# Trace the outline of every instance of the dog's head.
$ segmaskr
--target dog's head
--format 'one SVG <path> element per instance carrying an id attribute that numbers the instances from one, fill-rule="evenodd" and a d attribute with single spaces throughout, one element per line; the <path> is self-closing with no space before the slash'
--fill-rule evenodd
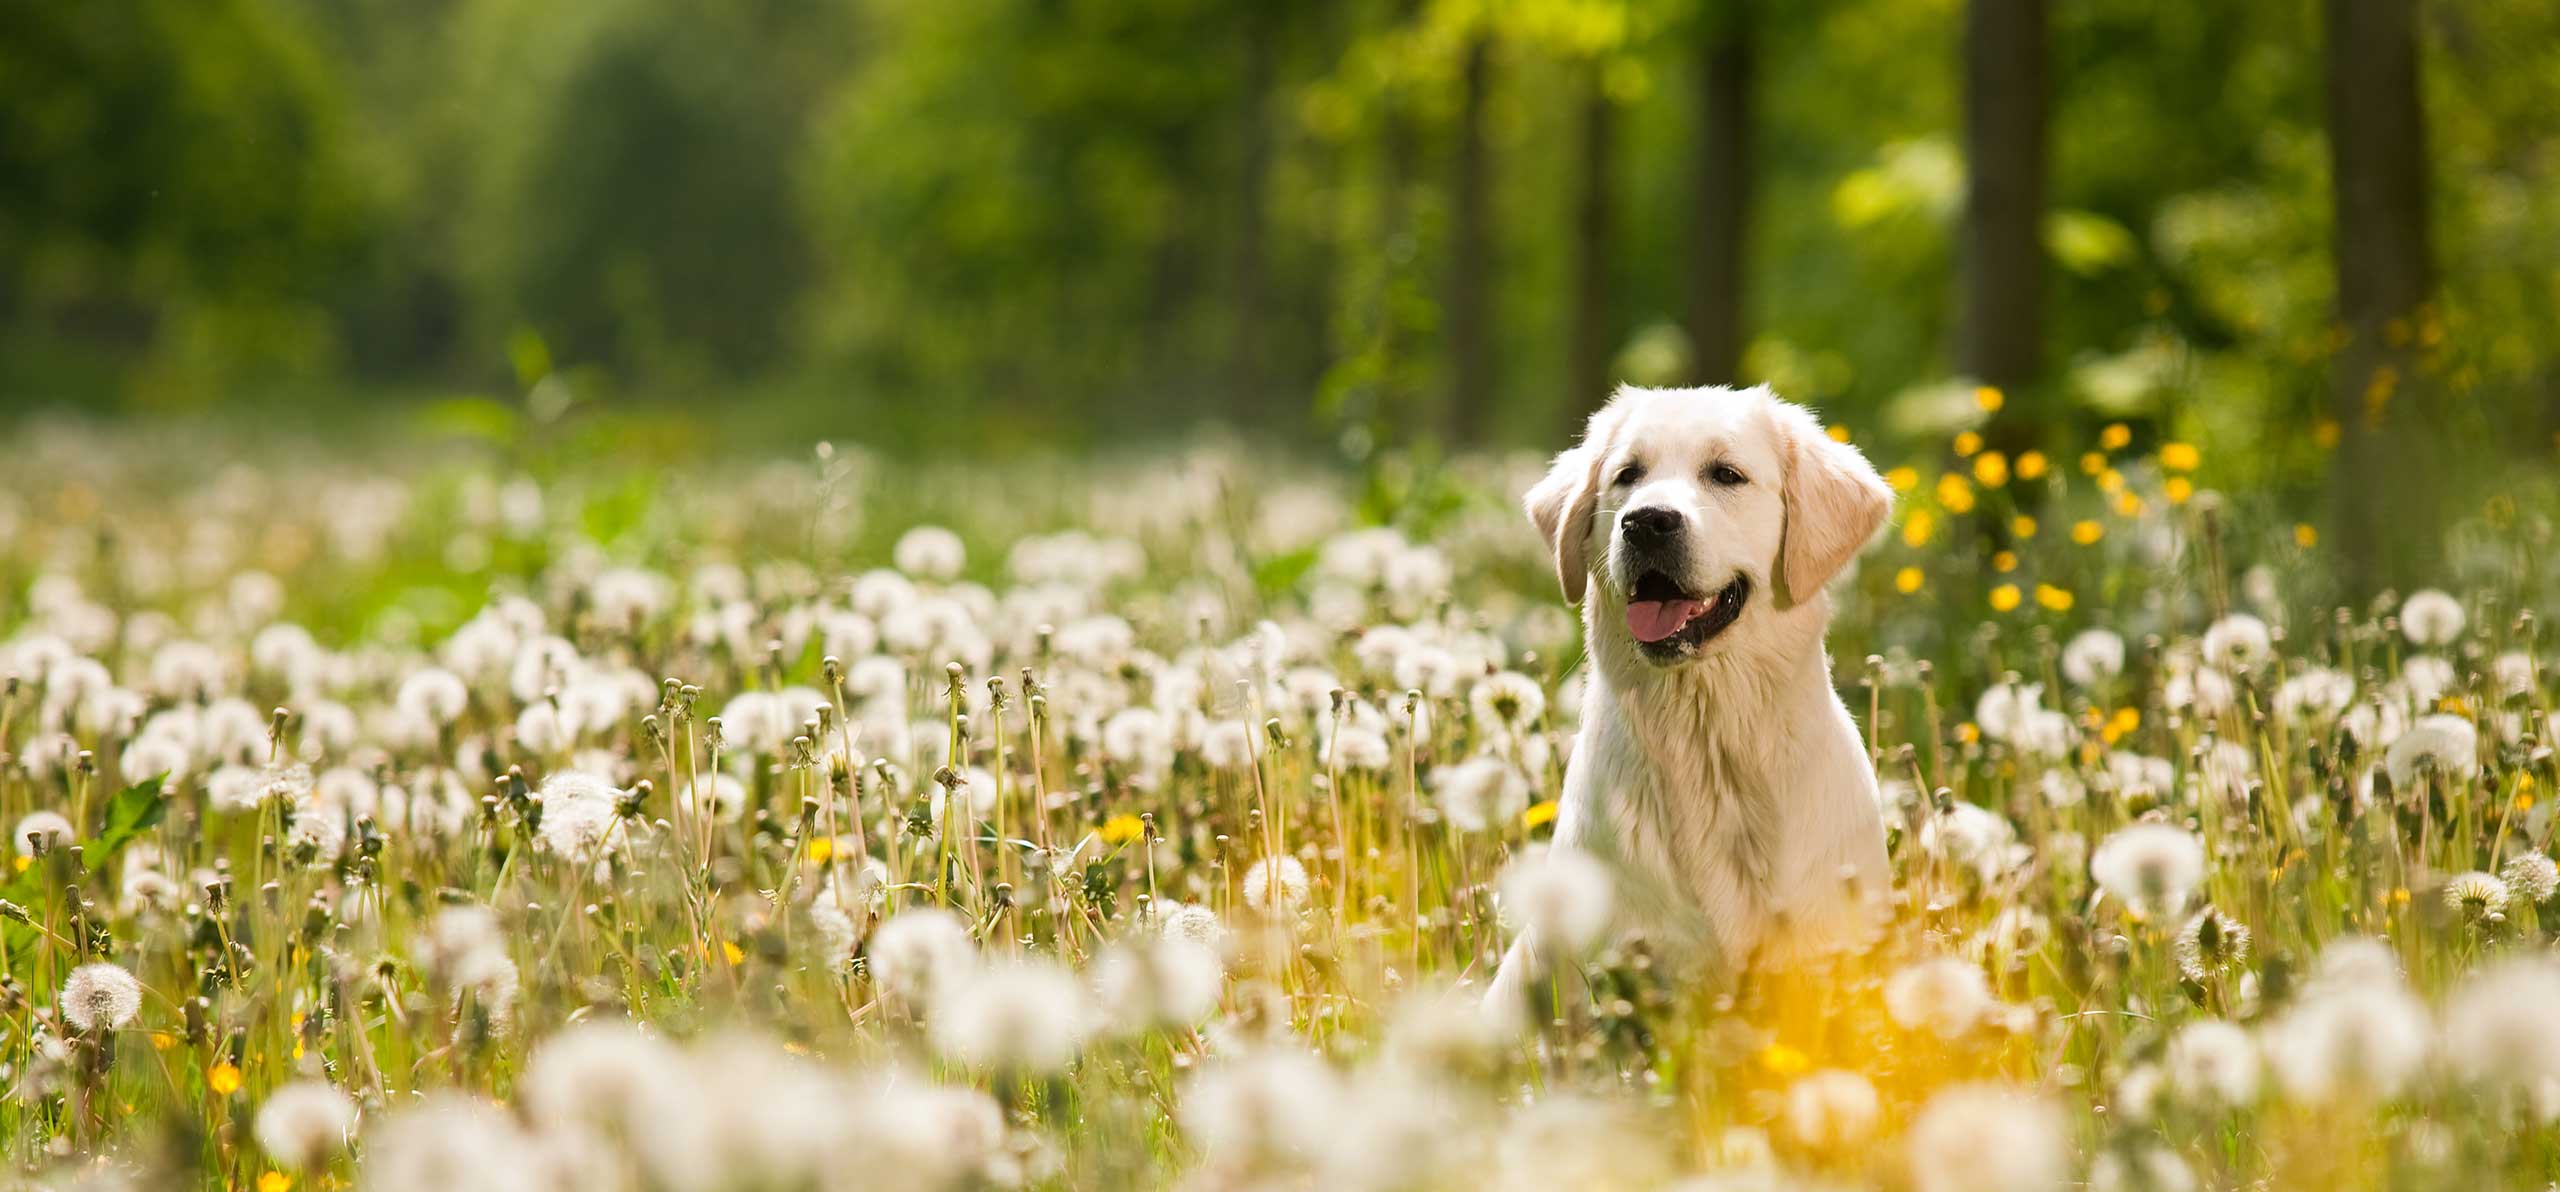
<path id="1" fill-rule="evenodd" d="M 1782 610 L 1812 599 L 1878 529 L 1891 509 L 1891 490 L 1857 449 L 1831 439 L 1808 410 L 1777 398 L 1768 388 L 1653 390 L 1624 387 L 1591 419 L 1582 442 L 1558 456 L 1550 473 L 1526 494 L 1523 505 L 1552 548 L 1566 599 L 1579 605 L 1591 583 L 1598 583 L 1595 633 L 1618 621 L 1645 658 L 1661 666 L 1697 658 L 1759 602 Z"/>

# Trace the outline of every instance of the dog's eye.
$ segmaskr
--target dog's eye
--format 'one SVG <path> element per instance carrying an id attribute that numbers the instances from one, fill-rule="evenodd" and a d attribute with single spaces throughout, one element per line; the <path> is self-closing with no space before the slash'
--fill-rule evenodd
<path id="1" fill-rule="evenodd" d="M 1643 464 L 1630 462 L 1619 470 L 1612 485 L 1621 487 L 1631 485 L 1641 480 L 1644 475 Z"/>
<path id="2" fill-rule="evenodd" d="M 1719 463 L 1709 468 L 1708 477 L 1713 483 L 1722 486 L 1739 486 L 1747 483 L 1749 478 L 1729 464 Z"/>

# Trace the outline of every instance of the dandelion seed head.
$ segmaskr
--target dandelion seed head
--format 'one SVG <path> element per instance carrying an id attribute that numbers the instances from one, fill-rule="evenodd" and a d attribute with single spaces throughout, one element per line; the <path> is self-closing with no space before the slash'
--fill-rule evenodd
<path id="1" fill-rule="evenodd" d="M 2119 830 L 2101 843 L 2090 859 L 2091 878 L 2112 897 L 2145 914 L 2165 916 L 2177 913 L 2204 876 L 2205 860 L 2202 844 L 2191 833 L 2167 823 L 2141 823 Z"/>
<path id="2" fill-rule="evenodd" d="M 2071 1160 L 2059 1113 L 2047 1102 L 2014 1089 L 1989 1085 L 1959 1085 L 1936 1094 L 1913 1122 L 1907 1140 L 1913 1185 L 1917 1192 L 2056 1192 L 2067 1177 Z"/>
<path id="3" fill-rule="evenodd" d="M 143 988 L 137 978 L 129 971 L 112 963 L 94 962 L 72 969 L 59 994 L 58 1007 L 65 1021 L 82 1033 L 117 1030 L 129 1025 L 140 1012 Z"/>
<path id="4" fill-rule="evenodd" d="M 2124 669 L 2126 646 L 2121 636 L 2109 630 L 2093 628 L 2077 634 L 2066 645 L 2060 657 L 2060 667 L 2065 678 L 2074 685 L 2086 689 L 2098 687 L 2115 679 Z"/>
<path id="5" fill-rule="evenodd" d="M 2266 623 L 2257 617 L 2246 613 L 2231 613 L 2209 626 L 2200 643 L 2204 659 L 2213 666 L 2230 670 L 2253 668 L 2272 653 L 2272 635 Z"/>
<path id="6" fill-rule="evenodd" d="M 2458 875 L 2448 880 L 2443 890 L 2443 897 L 2448 910 L 2469 923 L 2502 918 L 2510 900 L 2510 889 L 2507 883 L 2495 875 L 2486 872 L 2474 871 Z"/>
<path id="7" fill-rule="evenodd" d="M 1908 1030 L 1924 1030 L 1950 1040 L 1971 1032 L 1987 1020 L 1998 1005 L 1979 966 L 1957 957 L 1940 957 L 1904 967 L 1886 981 L 1883 992 L 1887 1011 L 1894 1021 Z"/>
<path id="8" fill-rule="evenodd" d="M 1851 1146 L 1865 1141 L 1873 1132 L 1882 1114 L 1881 1100 L 1872 1083 L 1858 1073 L 1825 1069 L 1798 1079 L 1786 1091 L 1784 1117 L 1788 1132 L 1801 1144 L 1819 1150 Z"/>
<path id="9" fill-rule="evenodd" d="M 253 1133 L 261 1149 L 287 1169 L 317 1171 L 345 1148 L 356 1119 L 354 1102 L 325 1080 L 301 1079 L 277 1087 L 259 1107 L 253 1122 Z"/>
<path id="10" fill-rule="evenodd" d="M 2233 1107 L 2245 1106 L 2256 1098 L 2261 1074 L 2261 1061 L 2257 1045 L 2243 1028 L 2221 1020 L 2206 1020 L 2183 1027 L 2171 1038 L 2163 1061 L 2171 1083 L 2179 1092 L 2214 1105 Z"/>
<path id="11" fill-rule="evenodd" d="M 2241 969 L 2248 961 L 2251 939 L 2249 929 L 2211 907 L 2189 919 L 2178 935 L 2175 950 L 2181 973 L 2190 981 L 2204 982 Z"/>
<path id="12" fill-rule="evenodd" d="M 2437 589 L 2424 589 L 2410 595 L 2400 609 L 2399 618 L 2403 633 L 2412 643 L 2423 647 L 2448 645 L 2459 637 L 2466 623 L 2466 615 L 2461 602 L 2449 594 Z"/>
<path id="13" fill-rule="evenodd" d="M 39 839 L 46 851 L 57 850 L 75 842 L 76 830 L 69 820 L 57 812 L 41 810 L 26 814 L 13 826 L 12 839 L 17 855 L 24 857 L 35 855 Z"/>
<path id="14" fill-rule="evenodd" d="M 1281 854 L 1259 859 L 1247 870 L 1241 884 L 1241 895 L 1250 908 L 1267 915 L 1280 915 L 1297 911 L 1305 904 L 1308 893 L 1308 876 L 1302 863 L 1292 856 Z"/>
<path id="15" fill-rule="evenodd" d="M 978 963 L 978 954 L 965 925 L 951 912 L 935 907 L 905 909 L 887 917 L 875 930 L 868 953 L 868 970 L 882 992 L 918 1007 L 935 998 L 943 987 L 965 980 Z"/>
<path id="16" fill-rule="evenodd" d="M 2392 742 L 2385 754 L 2385 767 L 2395 787 L 2408 790 L 2430 773 L 2452 780 L 2466 780 L 2477 772 L 2478 735 L 2475 725 L 2460 716 L 2440 713 L 2420 717 Z"/>
<path id="17" fill-rule="evenodd" d="M 1093 1024 L 1083 987 L 1058 966 L 1035 960 L 982 968 L 938 993 L 927 1023 L 936 1047 L 943 1055 L 966 1064 L 1017 1073 L 1037 1075 L 1059 1072 L 1074 1060 Z"/>
<path id="18" fill-rule="evenodd" d="M 1224 967 L 1217 952 L 1195 940 L 1169 934 L 1139 936 L 1112 945 L 1097 961 L 1092 972 L 1098 1001 L 1127 1030 L 1143 1030 L 1158 1027 L 1186 1028 L 1198 1025 L 1214 1011 L 1225 981 Z"/>
<path id="19" fill-rule="evenodd" d="M 1594 946 L 1608 926 L 1613 907 L 1615 882 L 1606 866 L 1583 850 L 1553 845 L 1527 849 L 1509 863 L 1498 877 L 1502 911 L 1539 948 L 1568 956 L 1579 955 Z"/>
<path id="20" fill-rule="evenodd" d="M 2560 892 L 2560 867 L 2548 855 L 2538 852 L 2525 852 L 2511 858 L 2500 868 L 2499 875 L 2513 893 L 2529 904 L 2538 905 L 2550 901 L 2555 892 Z"/>

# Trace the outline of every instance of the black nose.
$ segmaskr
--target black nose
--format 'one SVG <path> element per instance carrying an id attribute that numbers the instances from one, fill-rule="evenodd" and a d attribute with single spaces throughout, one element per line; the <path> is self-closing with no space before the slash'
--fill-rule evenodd
<path id="1" fill-rule="evenodd" d="M 1623 534 L 1630 545 L 1642 546 L 1663 544 L 1676 537 L 1683 528 L 1684 520 L 1681 514 L 1674 510 L 1661 507 L 1646 507 L 1624 511 L 1620 518 Z"/>

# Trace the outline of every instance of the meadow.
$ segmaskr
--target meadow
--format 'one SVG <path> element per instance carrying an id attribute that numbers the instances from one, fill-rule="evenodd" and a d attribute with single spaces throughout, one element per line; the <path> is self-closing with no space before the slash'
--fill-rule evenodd
<path id="1" fill-rule="evenodd" d="M 2314 526 L 2214 488 L 2218 460 L 2114 425 L 2075 452 L 2004 454 L 1973 433 L 1880 462 L 1901 495 L 1892 528 L 1837 587 L 1834 676 L 1872 744 L 1899 881 L 1882 940 L 1817 977 L 1697 986 L 1609 928 L 1607 880 L 1541 849 L 1580 710 L 1579 627 L 1515 498 L 1545 462 L 1529 454 L 1327 471 L 1222 440 L 1078 460 L 918 461 L 838 442 L 784 457 L 634 452 L 533 432 L 471 445 L 223 443 L 109 427 L 30 427 L 12 437 L 0 511 L 0 814 L 15 844 L 0 892 L 0 1132 L 13 1184 L 250 1189 L 1679 1188 L 1939 1190 L 2546 1187 L 2560 1168 L 2560 961 L 2552 958 L 2555 654 L 2539 628 L 2559 585 L 2550 504 L 2507 499 L 2448 526 L 2441 582 L 2398 593 L 2345 590 Z M 1486 1006 L 1480 992 L 1514 925 L 1530 921 L 1585 948 L 1549 1005 Z"/>

